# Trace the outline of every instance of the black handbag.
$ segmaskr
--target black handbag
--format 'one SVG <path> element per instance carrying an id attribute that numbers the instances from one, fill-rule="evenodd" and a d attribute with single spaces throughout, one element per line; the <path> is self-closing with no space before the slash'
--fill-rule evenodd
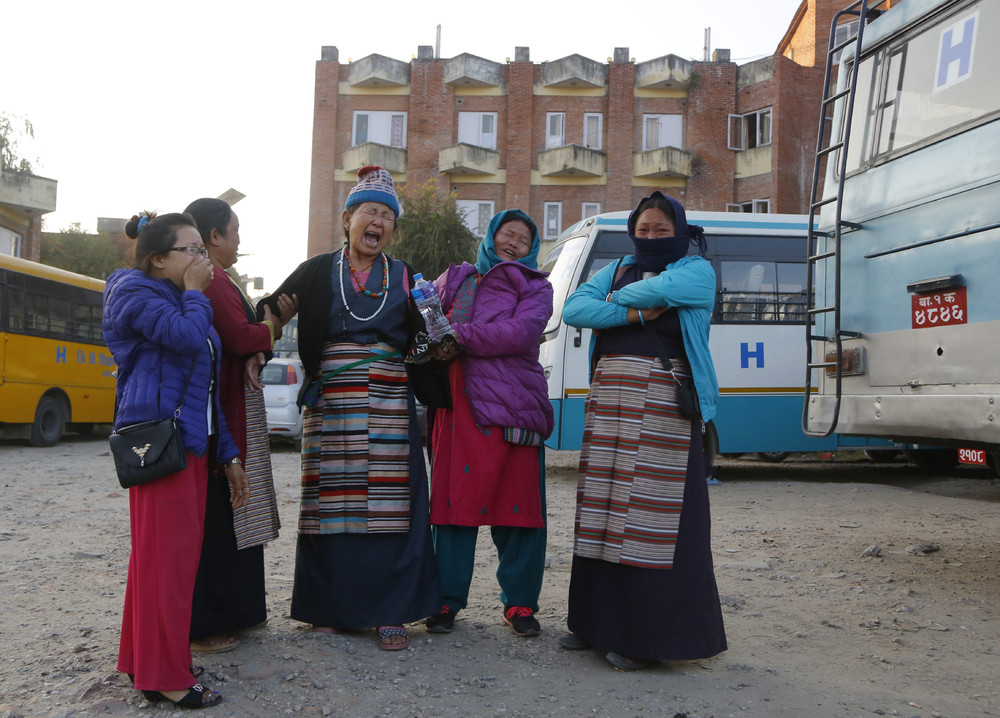
<path id="1" fill-rule="evenodd" d="M 182 433 L 178 421 L 186 396 L 186 391 L 197 362 L 195 358 L 181 394 L 181 401 L 171 417 L 132 424 L 113 431 L 109 438 L 109 442 L 120 484 L 124 488 L 130 488 L 185 469 L 187 465 Z"/>
<path id="2" fill-rule="evenodd" d="M 676 399 L 678 410 L 682 417 L 691 421 L 700 421 L 702 417 L 696 389 L 693 378 L 678 378 L 674 372 L 672 364 L 661 341 L 652 326 L 644 324 L 644 328 L 649 336 L 651 342 L 656 350 L 664 368 L 673 377 L 676 389 Z"/>
<path id="3" fill-rule="evenodd" d="M 145 483 L 186 468 L 186 453 L 180 428 L 174 416 L 165 419 L 142 422 L 124 427 L 113 432 L 109 438 L 110 446 L 121 487 L 127 488 Z"/>

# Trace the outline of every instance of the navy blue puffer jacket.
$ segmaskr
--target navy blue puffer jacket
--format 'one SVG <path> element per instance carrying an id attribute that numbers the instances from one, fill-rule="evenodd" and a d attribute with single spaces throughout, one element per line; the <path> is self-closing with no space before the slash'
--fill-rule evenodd
<path id="1" fill-rule="evenodd" d="M 186 382 L 187 386 L 179 421 L 186 451 L 199 457 L 204 455 L 209 446 L 208 405 L 210 384 L 218 388 L 217 367 L 221 349 L 219 339 L 212 325 L 212 311 L 209 299 L 200 291 L 181 291 L 171 281 L 151 278 L 134 268 L 115 271 L 108 279 L 105 288 L 102 326 L 105 340 L 118 366 L 116 428 L 136 423 L 170 416 L 180 403 Z M 225 425 L 216 392 L 212 415 L 219 438 L 216 460 L 223 463 L 240 455 Z M 209 346 L 214 346 L 215 363 Z"/>

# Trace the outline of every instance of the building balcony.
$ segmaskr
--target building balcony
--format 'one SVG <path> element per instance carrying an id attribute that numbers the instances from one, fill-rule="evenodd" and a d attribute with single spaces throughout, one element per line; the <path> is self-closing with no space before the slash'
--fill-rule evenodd
<path id="1" fill-rule="evenodd" d="M 766 145 L 735 153 L 734 178 L 739 179 L 766 174 L 772 172 L 772 145 Z"/>
<path id="2" fill-rule="evenodd" d="M 465 143 L 461 143 L 442 149 L 439 153 L 439 172 L 455 175 L 497 175 L 500 165 L 500 154 L 495 150 L 476 146 Z"/>
<path id="3" fill-rule="evenodd" d="M 409 85 L 410 79 L 410 64 L 377 54 L 372 54 L 350 64 L 347 81 L 350 86 L 371 87 L 401 87 Z"/>
<path id="4" fill-rule="evenodd" d="M 635 69 L 635 83 L 637 89 L 675 89 L 688 87 L 691 83 L 693 70 L 693 62 L 671 54 L 636 64 Z"/>
<path id="5" fill-rule="evenodd" d="M 42 214 L 56 211 L 57 181 L 34 175 L 5 169 L 0 172 L 0 205 L 6 205 L 18 212 L 28 215 Z"/>
<path id="6" fill-rule="evenodd" d="M 571 144 L 545 150 L 539 153 L 538 160 L 538 171 L 543 176 L 579 176 L 600 177 L 606 173 L 607 159 L 604 152 L 587 148 L 579 145 Z"/>
<path id="7" fill-rule="evenodd" d="M 407 161 L 407 149 L 395 147 L 369 142 L 346 149 L 342 156 L 343 170 L 350 173 L 367 166 L 378 166 L 388 170 L 392 175 L 406 173 Z"/>
<path id="8" fill-rule="evenodd" d="M 606 86 L 608 70 L 607 65 L 591 60 L 580 55 L 575 54 L 556 61 L 543 63 L 541 70 L 541 85 L 548 87 L 585 88 L 602 88 Z"/>
<path id="9" fill-rule="evenodd" d="M 499 87 L 502 80 L 502 67 L 499 63 L 487 60 L 471 54 L 466 53 L 444 61 L 443 76 L 445 84 L 463 87 Z"/>
<path id="10" fill-rule="evenodd" d="M 693 157 L 692 153 L 673 147 L 663 147 L 655 149 L 642 151 L 633 153 L 633 176 L 638 177 L 664 177 L 687 178 L 691 176 L 692 163 Z"/>

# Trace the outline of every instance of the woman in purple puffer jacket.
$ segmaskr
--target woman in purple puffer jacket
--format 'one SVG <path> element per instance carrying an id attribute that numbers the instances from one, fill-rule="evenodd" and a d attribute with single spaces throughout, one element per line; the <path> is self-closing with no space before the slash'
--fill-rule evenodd
<path id="1" fill-rule="evenodd" d="M 523 211 L 506 210 L 493 217 L 480 247 L 476 264 L 453 265 L 434 282 L 460 348 L 447 344 L 437 350 L 436 357 L 450 362 L 448 371 L 452 408 L 438 409 L 433 417 L 431 515 L 442 593 L 442 610 L 425 621 L 430 632 L 451 632 L 456 614 L 467 605 L 479 526 L 489 525 L 500 558 L 497 573 L 506 621 L 518 636 L 534 636 L 541 630 L 535 615 L 545 561 L 544 441 L 553 430 L 553 413 L 539 356 L 539 341 L 552 310 L 553 289 L 536 264 L 540 241 L 534 222 Z"/>

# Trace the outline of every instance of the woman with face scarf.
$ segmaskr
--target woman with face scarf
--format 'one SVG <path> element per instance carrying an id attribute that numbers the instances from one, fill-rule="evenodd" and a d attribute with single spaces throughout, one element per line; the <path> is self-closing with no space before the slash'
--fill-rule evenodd
<path id="1" fill-rule="evenodd" d="M 703 452 L 703 424 L 713 418 L 718 387 L 707 341 L 716 288 L 714 269 L 702 256 L 686 256 L 692 244 L 703 254 L 705 238 L 700 227 L 688 226 L 683 206 L 658 191 L 643 199 L 629 217 L 628 231 L 636 252 L 602 269 L 567 300 L 562 317 L 569 325 L 594 329 L 592 385 L 586 403 L 583 445 L 581 453 L 573 561 L 569 594 L 568 634 L 559 640 L 566 649 L 594 648 L 606 652 L 607 660 L 618 670 L 636 670 L 654 661 L 699 659 L 714 656 L 727 648 L 710 547 L 710 513 Z M 677 380 L 693 378 L 702 419 L 688 420 L 677 409 Z M 665 370 L 659 355 L 664 348 L 674 372 Z"/>

